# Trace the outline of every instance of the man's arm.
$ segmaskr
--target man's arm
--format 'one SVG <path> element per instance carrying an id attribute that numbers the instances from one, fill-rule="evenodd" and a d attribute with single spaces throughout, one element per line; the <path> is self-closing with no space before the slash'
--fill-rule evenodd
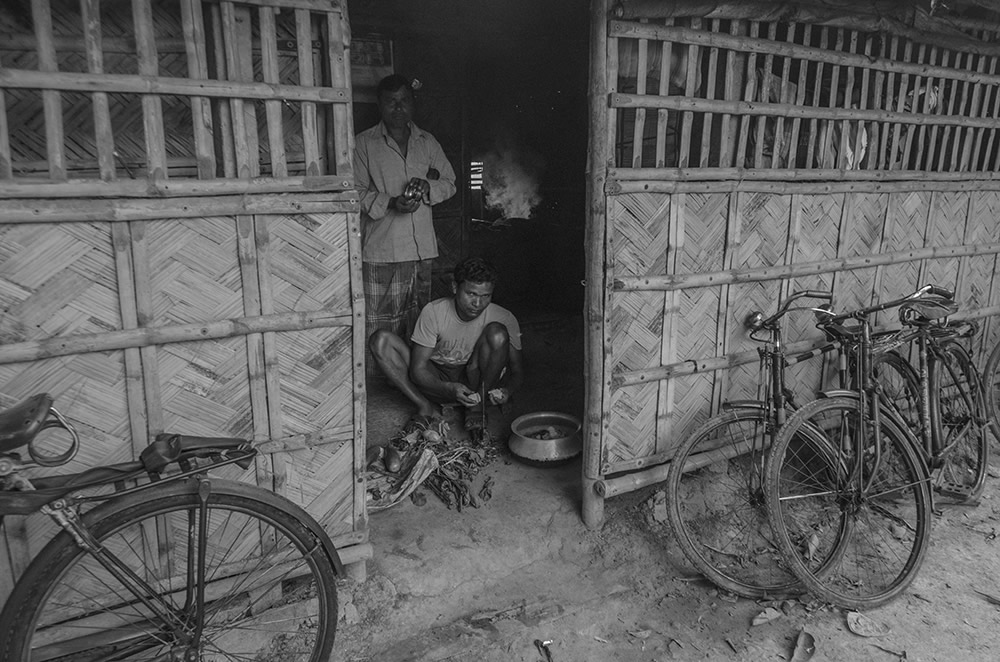
<path id="1" fill-rule="evenodd" d="M 448 200 L 456 193 L 456 175 L 452 166 L 439 143 L 435 139 L 431 145 L 430 159 L 430 166 L 437 171 L 438 177 L 428 181 L 428 198 L 432 205 Z"/>
<path id="2" fill-rule="evenodd" d="M 463 384 L 456 382 L 450 382 L 443 380 L 431 364 L 430 358 L 433 348 L 415 344 L 411 348 L 409 376 L 412 382 L 422 391 L 441 401 L 456 401 L 466 406 L 473 406 L 476 402 L 469 397 L 476 395 L 473 391 Z"/>

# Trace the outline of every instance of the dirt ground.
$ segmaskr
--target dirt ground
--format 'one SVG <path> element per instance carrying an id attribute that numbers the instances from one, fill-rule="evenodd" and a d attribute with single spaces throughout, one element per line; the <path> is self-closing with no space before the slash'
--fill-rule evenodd
<path id="1" fill-rule="evenodd" d="M 370 539 L 375 549 L 365 583 L 343 583 L 341 594 L 341 618 L 334 658 L 338 662 L 442 662 L 448 660 L 487 662 L 548 662 L 534 641 L 547 642 L 553 662 L 644 662 L 670 660 L 791 660 L 797 639 L 803 631 L 816 643 L 812 659 L 834 662 L 969 661 L 1000 659 L 1000 558 L 996 536 L 1000 523 L 1000 454 L 994 449 L 992 473 L 979 506 L 946 507 L 934 517 L 931 549 L 916 581 L 900 599 L 864 615 L 889 631 L 880 637 L 862 637 L 849 630 L 845 611 L 803 599 L 770 604 L 721 593 L 695 573 L 672 540 L 659 486 L 609 499 L 602 528 L 588 531 L 580 518 L 580 459 L 563 466 L 530 467 L 503 453 L 481 474 L 494 480 L 493 498 L 476 509 L 450 510 L 430 494 L 422 507 L 408 500 L 370 517 Z M 582 401 L 580 320 L 543 319 L 525 325 L 525 356 L 531 384 L 507 419 L 526 409 L 555 409 L 579 415 Z M 370 437 L 373 441 L 405 421 L 408 409 L 395 393 L 374 390 L 370 399 Z M 779 616 L 763 624 L 752 625 L 753 618 L 771 606 Z"/>

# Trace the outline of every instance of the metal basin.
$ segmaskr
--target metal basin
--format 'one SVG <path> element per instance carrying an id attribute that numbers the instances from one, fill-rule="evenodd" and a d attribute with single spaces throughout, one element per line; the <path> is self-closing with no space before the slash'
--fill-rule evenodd
<path id="1" fill-rule="evenodd" d="M 511 451 L 515 456 L 532 464 L 546 465 L 567 462 L 582 452 L 581 421 L 574 416 L 559 412 L 543 411 L 522 415 L 512 422 L 508 444 Z"/>

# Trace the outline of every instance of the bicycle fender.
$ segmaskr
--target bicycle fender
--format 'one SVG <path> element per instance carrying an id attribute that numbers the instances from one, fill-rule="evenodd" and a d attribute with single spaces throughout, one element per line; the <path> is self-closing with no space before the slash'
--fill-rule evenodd
<path id="1" fill-rule="evenodd" d="M 302 511 L 306 517 L 298 517 L 299 522 L 307 526 L 316 536 L 331 559 L 337 576 L 341 577 L 345 576 L 344 565 L 336 548 L 322 526 L 300 506 L 268 490 L 248 483 L 216 478 L 210 478 L 212 492 L 223 492 L 237 496 L 249 494 L 265 500 L 273 501 L 276 506 L 287 509 Z M 199 480 L 188 478 L 157 486 L 139 494 L 147 494 L 149 498 L 170 493 L 185 494 L 196 493 L 199 488 Z M 117 499 L 113 498 L 81 515 L 85 525 L 89 525 L 113 512 L 130 507 L 129 498 Z"/>

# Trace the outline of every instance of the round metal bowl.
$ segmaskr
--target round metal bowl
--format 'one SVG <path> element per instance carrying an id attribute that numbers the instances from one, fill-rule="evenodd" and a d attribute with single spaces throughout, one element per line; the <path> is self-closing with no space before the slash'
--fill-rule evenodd
<path id="1" fill-rule="evenodd" d="M 582 453 L 581 421 L 572 415 L 550 411 L 543 411 L 522 415 L 512 422 L 508 444 L 512 453 L 519 458 L 531 464 L 540 465 L 549 465 L 567 462 Z"/>

